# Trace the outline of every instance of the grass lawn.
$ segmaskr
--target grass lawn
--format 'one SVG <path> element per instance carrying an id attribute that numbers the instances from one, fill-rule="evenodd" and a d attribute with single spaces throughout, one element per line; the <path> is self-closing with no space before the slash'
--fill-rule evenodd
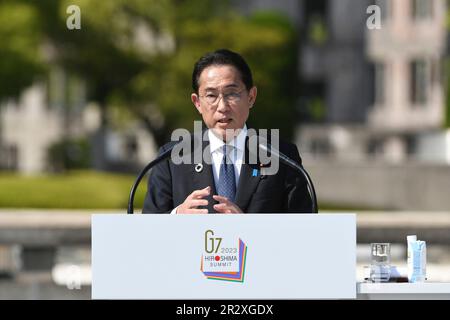
<path id="1" fill-rule="evenodd" d="M 0 208 L 53 208 L 76 209 L 122 209 L 126 211 L 130 189 L 135 180 L 135 176 L 91 171 L 73 171 L 68 173 L 62 174 L 34 176 L 24 176 L 13 173 L 0 172 Z M 142 208 L 144 196 L 146 191 L 147 178 L 145 177 L 141 182 L 136 194 L 134 204 L 136 208 Z"/>
<path id="2" fill-rule="evenodd" d="M 72 171 L 65 174 L 26 176 L 8 172 L 0 172 L 0 208 L 34 208 L 57 209 L 117 209 L 126 211 L 130 189 L 136 178 L 134 175 L 128 175 L 108 173 L 93 171 Z M 350 205 L 338 206 L 323 202 L 319 204 L 319 211 L 357 212 L 363 210 L 374 210 L 374 208 L 356 208 Z M 147 176 L 141 182 L 136 194 L 134 205 L 137 211 L 142 207 L 147 185 Z"/>

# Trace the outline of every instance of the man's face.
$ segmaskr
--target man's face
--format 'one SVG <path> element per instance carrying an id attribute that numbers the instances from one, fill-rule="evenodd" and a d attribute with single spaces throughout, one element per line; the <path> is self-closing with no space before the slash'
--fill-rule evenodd
<path id="1" fill-rule="evenodd" d="M 199 80 L 199 94 L 193 93 L 191 99 L 197 109 L 202 116 L 203 120 L 208 128 L 213 129 L 215 134 L 225 140 L 231 138 L 230 136 L 226 137 L 225 132 L 229 133 L 231 128 L 231 130 L 242 129 L 249 115 L 249 111 L 255 102 L 257 91 L 256 87 L 251 88 L 248 92 L 241 78 L 240 73 L 234 66 L 228 65 L 214 65 L 204 69 L 200 75 Z M 240 131 L 236 131 L 235 135 Z"/>

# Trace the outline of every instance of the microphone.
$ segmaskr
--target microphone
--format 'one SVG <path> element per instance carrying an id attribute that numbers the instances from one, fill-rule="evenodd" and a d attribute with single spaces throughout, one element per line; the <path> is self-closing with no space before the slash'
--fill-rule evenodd
<path id="1" fill-rule="evenodd" d="M 312 202 L 312 213 L 318 213 L 317 199 L 314 186 L 312 181 L 309 175 L 303 167 L 299 164 L 271 146 L 269 142 L 264 139 L 264 141 L 258 143 L 259 148 L 277 157 L 284 163 L 292 168 L 296 171 L 300 173 L 305 179 L 307 183 L 308 192 Z M 259 136 L 259 141 L 263 138 Z"/>
<path id="2" fill-rule="evenodd" d="M 170 156 L 173 149 L 178 145 L 185 143 L 191 143 L 194 139 L 196 135 L 192 134 L 190 139 L 183 139 L 183 136 L 180 141 L 174 141 L 169 144 L 168 149 L 163 152 L 155 159 L 146 165 L 140 173 L 132 186 L 129 197 L 127 214 L 134 214 L 134 199 L 137 188 L 142 179 L 149 170 L 156 165 L 161 162 L 165 160 Z"/>

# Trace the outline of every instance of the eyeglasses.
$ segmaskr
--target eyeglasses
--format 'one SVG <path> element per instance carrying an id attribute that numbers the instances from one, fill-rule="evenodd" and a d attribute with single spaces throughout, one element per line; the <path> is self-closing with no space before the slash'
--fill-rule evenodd
<path id="1" fill-rule="evenodd" d="M 216 94 L 218 93 L 208 93 L 205 95 L 199 95 L 200 97 L 205 99 L 206 103 L 210 105 L 217 105 L 220 100 L 219 96 L 220 97 L 221 95 L 224 100 L 225 101 L 231 103 L 236 103 L 240 101 L 243 90 L 242 90 L 238 92 L 236 91 L 231 92 Z"/>

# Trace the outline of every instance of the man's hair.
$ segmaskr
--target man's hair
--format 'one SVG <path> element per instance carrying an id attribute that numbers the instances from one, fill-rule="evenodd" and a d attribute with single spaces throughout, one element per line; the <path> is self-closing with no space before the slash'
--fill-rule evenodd
<path id="1" fill-rule="evenodd" d="M 247 90 L 250 90 L 253 86 L 253 80 L 251 71 L 248 65 L 242 56 L 237 53 L 227 49 L 220 49 L 213 52 L 208 53 L 203 56 L 195 63 L 192 76 L 192 87 L 194 92 L 198 94 L 199 84 L 199 79 L 201 74 L 204 69 L 210 66 L 215 65 L 230 65 L 235 67 L 239 72 L 241 76 L 241 79 L 245 85 Z"/>

